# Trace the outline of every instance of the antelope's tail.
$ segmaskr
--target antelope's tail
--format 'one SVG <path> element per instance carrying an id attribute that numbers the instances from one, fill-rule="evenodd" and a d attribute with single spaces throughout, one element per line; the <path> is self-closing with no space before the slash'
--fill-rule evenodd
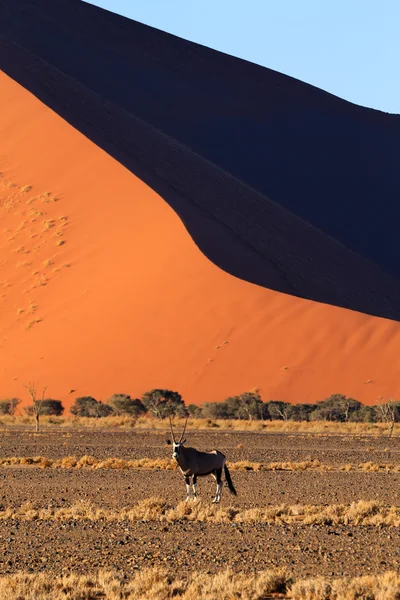
<path id="1" fill-rule="evenodd" d="M 237 493 L 234 486 L 227 466 L 224 463 L 224 472 L 226 481 L 228 485 L 229 491 L 236 496 L 238 494 Z"/>

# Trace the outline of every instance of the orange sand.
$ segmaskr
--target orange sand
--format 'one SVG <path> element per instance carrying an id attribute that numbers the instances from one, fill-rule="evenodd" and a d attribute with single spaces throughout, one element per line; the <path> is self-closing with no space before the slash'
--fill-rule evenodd
<path id="1" fill-rule="evenodd" d="M 121 391 L 136 396 L 155 386 L 178 390 L 188 403 L 217 400 L 258 387 L 264 399 L 279 399 L 294 402 L 313 402 L 332 393 L 344 393 L 365 402 L 374 403 L 380 395 L 400 396 L 400 382 L 396 370 L 400 348 L 400 323 L 291 297 L 239 280 L 217 268 L 199 251 L 176 214 L 156 193 L 4 74 L 0 72 L 0 221 L 0 395 L 28 398 L 22 385 L 32 380 L 48 387 L 47 395 L 70 404 L 77 395 L 91 395 L 101 400 Z"/>

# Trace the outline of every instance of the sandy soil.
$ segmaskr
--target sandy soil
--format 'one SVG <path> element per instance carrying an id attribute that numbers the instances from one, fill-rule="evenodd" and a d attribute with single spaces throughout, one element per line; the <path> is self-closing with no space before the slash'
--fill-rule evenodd
<path id="1" fill-rule="evenodd" d="M 265 400 L 315 401 L 335 392 L 345 393 L 366 402 L 375 402 L 379 395 L 397 395 L 400 390 L 395 368 L 400 344 L 400 324 L 280 294 L 234 278 L 211 263 L 201 253 L 172 209 L 153 191 L 5 75 L 1 73 L 0 126 L 2 142 L 0 196 L 2 230 L 0 276 L 0 371 L 3 395 L 27 397 L 23 384 L 33 379 L 48 387 L 47 394 L 70 404 L 75 396 L 91 394 L 101 400 L 118 391 L 138 395 L 156 386 L 180 390 L 187 402 L 214 401 L 258 386 Z"/>
<path id="2" fill-rule="evenodd" d="M 249 572 L 275 566 L 286 566 L 297 575 L 355 575 L 380 572 L 397 567 L 399 554 L 398 531 L 391 528 L 357 526 L 218 524 L 179 521 L 171 523 L 149 522 L 90 522 L 71 519 L 60 522 L 26 522 L 18 520 L 0 522 L 0 573 L 10 573 L 23 569 L 56 572 L 73 570 L 84 573 L 96 568 L 117 568 L 129 573 L 145 565 L 164 565 L 187 572 L 195 568 L 215 572 L 222 566 L 230 565 L 236 570 Z M 163 497 L 173 506 L 185 496 L 184 482 L 178 472 L 165 471 L 145 472 L 101 470 L 60 470 L 9 467 L 0 469 L 0 499 L 2 508 L 20 505 L 29 500 L 37 507 L 53 506 L 66 507 L 80 500 L 89 500 L 98 506 L 116 510 L 152 496 Z M 355 500 L 375 499 L 390 504 L 397 504 L 400 474 L 321 472 L 269 472 L 255 473 L 233 471 L 232 476 L 239 495 L 235 498 L 224 489 L 223 505 L 249 507 L 298 503 L 305 504 L 350 503 Z M 189 437 L 198 448 L 220 447 L 231 460 L 239 458 L 238 439 L 245 445 L 240 451 L 240 458 L 252 460 L 268 456 L 296 458 L 308 454 L 338 465 L 344 458 L 354 463 L 365 457 L 367 440 L 333 436 L 310 439 L 304 436 L 229 433 L 216 435 L 200 432 Z M 29 453 L 56 457 L 68 452 L 79 456 L 83 451 L 98 456 L 150 456 L 167 457 L 170 450 L 162 445 L 160 435 L 116 432 L 79 433 L 68 438 L 68 449 L 59 443 L 64 437 L 54 432 L 28 438 L 25 432 L 2 437 L 2 455 Z M 207 478 L 198 482 L 202 502 L 210 502 L 215 489 L 212 480 Z M 378 453 L 385 440 L 376 440 L 369 453 Z M 400 440 L 391 441 L 391 451 L 399 453 Z"/>

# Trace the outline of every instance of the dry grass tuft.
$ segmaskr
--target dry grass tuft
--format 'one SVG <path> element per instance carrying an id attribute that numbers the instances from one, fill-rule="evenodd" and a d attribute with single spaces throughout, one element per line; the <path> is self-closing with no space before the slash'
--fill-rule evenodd
<path id="1" fill-rule="evenodd" d="M 230 464 L 230 468 L 233 470 L 248 471 L 265 471 L 278 470 L 301 471 L 318 469 L 319 470 L 329 470 L 332 468 L 327 465 L 322 465 L 318 459 L 310 460 L 298 462 L 294 462 L 290 461 L 286 462 L 281 462 L 265 463 L 246 461 L 238 461 Z"/>
<path id="2" fill-rule="evenodd" d="M 85 455 L 78 459 L 76 456 L 71 456 L 60 459 L 52 459 L 44 457 L 8 457 L 0 458 L 0 467 L 23 465 L 39 466 L 43 468 L 66 469 L 80 469 L 84 468 L 99 469 L 123 469 L 146 470 L 175 470 L 177 467 L 176 462 L 171 459 L 153 459 L 145 458 L 133 460 L 126 460 L 118 458 L 110 458 L 103 460 L 99 460 L 89 455 Z"/>
<path id="3" fill-rule="evenodd" d="M 103 598 L 109 600 L 166 600 L 174 598 L 185 600 L 231 600 L 238 597 L 244 600 L 260 600 L 268 594 L 285 590 L 291 581 L 284 570 L 273 570 L 252 575 L 238 574 L 228 569 L 214 575 L 194 571 L 189 577 L 184 579 L 175 573 L 170 573 L 164 568 L 155 567 L 142 569 L 129 579 L 116 572 L 102 571 L 86 576 L 72 574 L 56 577 L 42 573 L 38 574 L 21 573 L 0 577 L 0 597 L 10 600 L 30 599 L 41 600 L 91 600 Z"/>
<path id="4" fill-rule="evenodd" d="M 384 505 L 374 501 L 360 501 L 347 505 L 280 505 L 248 509 L 204 503 L 200 500 L 189 502 L 182 501 L 174 507 L 168 504 L 165 499 L 152 497 L 141 501 L 131 507 L 124 507 L 118 510 L 104 509 L 88 501 L 80 501 L 68 507 L 56 508 L 57 507 L 36 508 L 29 502 L 18 508 L 5 508 L 0 511 L 0 520 L 48 520 L 57 521 L 80 520 L 96 521 L 101 520 L 112 521 L 190 521 L 208 523 L 262 523 L 274 525 L 303 523 L 305 525 L 321 524 L 328 525 L 400 527 L 400 507 Z M 44 457 L 35 457 L 38 465 L 45 467 Z"/>
<path id="5" fill-rule="evenodd" d="M 101 460 L 89 455 L 85 455 L 80 458 L 73 456 L 65 457 L 61 459 L 52 459 L 41 456 L 42 462 L 30 457 L 11 457 L 0 458 L 0 466 L 21 465 L 28 465 L 66 469 L 80 469 L 84 468 L 99 469 L 107 469 L 158 470 L 177 470 L 177 463 L 171 458 L 145 458 L 128 460 L 115 457 L 111 457 Z M 393 463 L 361 463 L 357 465 L 348 464 L 335 466 L 322 463 L 317 459 L 297 462 L 290 461 L 266 463 L 246 461 L 229 462 L 229 468 L 233 471 L 334 471 L 400 472 L 400 465 Z M 0 424 L 6 424 L 16 418 L 5 415 L 1 417 Z M 18 417 L 18 423 L 31 423 L 31 416 Z M 53 417 L 42 417 L 42 422 L 52 422 Z M 38 318 L 35 322 L 40 322 Z"/>
<path id="6" fill-rule="evenodd" d="M 335 579 L 331 581 L 321 577 L 299 581 L 294 584 L 290 591 L 290 597 L 294 600 L 325 600 L 329 599 L 336 600 L 396 600 L 399 598 L 400 582 L 400 577 L 398 573 L 394 572 L 388 572 L 382 575 L 366 576 L 353 578 Z"/>
<path id="7" fill-rule="evenodd" d="M 333 579 L 317 577 L 294 582 L 292 577 L 284 568 L 250 574 L 238 573 L 228 568 L 216 574 L 195 571 L 185 578 L 162 567 L 143 568 L 129 578 L 115 571 L 102 571 L 88 575 L 69 574 L 57 577 L 46 573 L 34 574 L 19 573 L 0 577 L 0 597 L 9 600 L 31 599 L 40 600 L 93 600 L 103 598 L 109 600 L 167 600 L 174 598 L 185 600 L 231 600 L 235 599 L 248 600 L 262 600 L 273 594 L 288 594 L 285 597 L 297 600 L 397 600 L 399 596 L 400 575 L 393 571 L 378 575 L 353 578 Z"/>

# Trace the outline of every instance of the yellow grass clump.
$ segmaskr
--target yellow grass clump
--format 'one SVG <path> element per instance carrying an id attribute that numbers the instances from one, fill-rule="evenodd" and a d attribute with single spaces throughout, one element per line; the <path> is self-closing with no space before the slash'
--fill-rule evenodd
<path id="1" fill-rule="evenodd" d="M 335 579 L 331 580 L 322 577 L 318 577 L 311 579 L 300 580 L 294 584 L 290 590 L 290 599 L 296 600 L 398 600 L 400 591 L 400 575 L 395 572 L 388 572 L 381 575 L 374 575 L 351 578 Z"/>
<path id="2" fill-rule="evenodd" d="M 238 461 L 230 464 L 230 468 L 233 470 L 248 471 L 250 470 L 255 471 L 288 470 L 293 471 L 300 471 L 318 469 L 325 470 L 329 470 L 332 468 L 327 465 L 322 465 L 318 459 L 309 460 L 298 462 L 289 461 L 285 462 L 279 462 L 265 463 L 246 461 Z"/>
<path id="3" fill-rule="evenodd" d="M 53 459 L 41 456 L 35 457 L 4 457 L 0 458 L 0 467 L 16 466 L 20 465 L 27 466 L 38 466 L 43 468 L 66 469 L 82 469 L 86 468 L 97 469 L 122 469 L 145 470 L 175 470 L 177 466 L 176 462 L 171 459 L 153 459 L 145 458 L 133 460 L 126 460 L 119 458 L 109 458 L 101 460 L 89 455 L 85 455 L 80 458 L 73 456 L 69 456 L 58 459 Z"/>
<path id="4" fill-rule="evenodd" d="M 379 575 L 337 579 L 318 577 L 294 581 L 294 577 L 283 569 L 278 569 L 250 574 L 238 573 L 228 568 L 214 574 L 196 571 L 184 576 L 161 567 L 143 568 L 129 578 L 115 571 L 102 571 L 86 575 L 71 574 L 58 576 L 43 573 L 33 574 L 20 573 L 0 577 L 0 597 L 9 600 L 31 599 L 40 600 L 93 600 L 99 598 L 110 600 L 169 600 L 173 598 L 184 600 L 231 600 L 240 598 L 242 600 L 264 600 L 273 594 L 283 598 L 294 600 L 396 600 L 399 596 L 400 582 L 400 575 L 393 570 Z"/>
<path id="5" fill-rule="evenodd" d="M 155 567 L 142 569 L 129 579 L 116 572 L 100 571 L 95 574 L 86 576 L 73 574 L 57 577 L 45 574 L 28 574 L 22 573 L 0 577 L 0 597 L 10 600 L 24 599 L 47 600 L 93 600 L 97 598 L 105 598 L 109 600 L 167 600 L 173 598 L 179 598 L 183 600 L 231 600 L 236 597 L 245 600 L 254 600 L 264 598 L 266 594 L 285 590 L 290 580 L 286 573 L 282 570 L 261 573 L 254 575 L 236 574 L 229 569 L 214 575 L 194 571 L 189 577 L 184 578 L 175 573 L 171 574 L 165 568 Z"/>
<path id="6" fill-rule="evenodd" d="M 200 500 L 191 502 L 180 502 L 174 507 L 168 504 L 165 499 L 152 497 L 139 501 L 135 506 L 118 509 L 104 509 L 89 501 L 80 501 L 68 507 L 59 508 L 52 506 L 36 509 L 30 501 L 17 508 L 11 507 L 0 510 L 0 520 L 46 520 L 57 521 L 80 520 L 96 521 L 101 520 L 112 521 L 189 521 L 209 523 L 264 523 L 274 525 L 302 523 L 306 525 L 319 524 L 357 526 L 362 525 L 400 527 L 400 507 L 389 506 L 373 501 L 360 501 L 347 505 L 278 505 L 250 509 L 205 503 Z"/>
<path id="7" fill-rule="evenodd" d="M 128 460 L 115 457 L 111 457 L 104 459 L 97 459 L 89 454 L 81 457 L 69 456 L 58 459 L 53 459 L 46 457 L 0 457 L 0 467 L 19 466 L 17 465 L 59 469 L 122 469 L 141 470 L 174 470 L 178 468 L 175 460 L 168 458 L 161 458 L 157 459 L 149 458 L 134 459 Z M 264 463 L 260 462 L 244 461 L 229 462 L 229 468 L 233 471 L 338 471 L 394 472 L 400 472 L 400 465 L 393 463 L 375 463 L 371 462 L 358 464 L 332 465 L 322 463 L 317 459 L 297 462 L 292 461 Z"/>

